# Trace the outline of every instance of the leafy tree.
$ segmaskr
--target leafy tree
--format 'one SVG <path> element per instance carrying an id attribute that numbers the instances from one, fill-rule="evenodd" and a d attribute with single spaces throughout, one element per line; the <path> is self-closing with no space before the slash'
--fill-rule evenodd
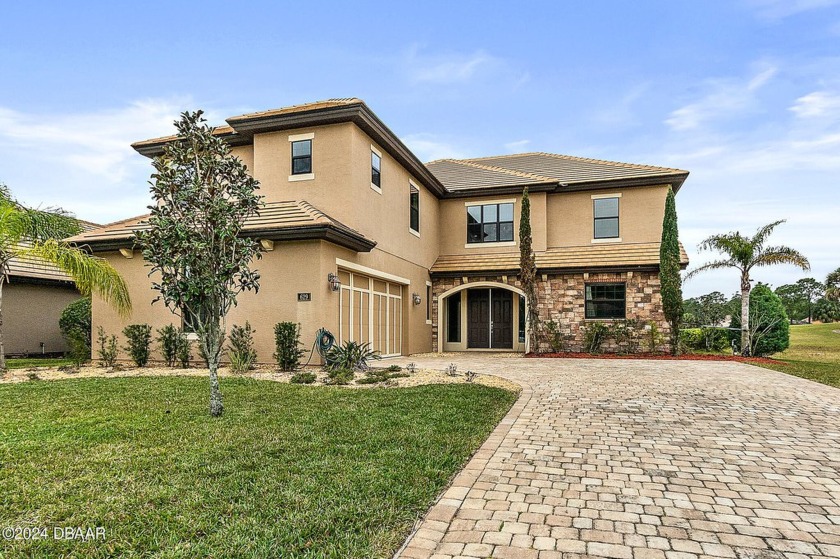
<path id="1" fill-rule="evenodd" d="M 835 301 L 840 301 L 840 267 L 827 275 L 825 282 L 825 297 L 830 300 Z"/>
<path id="2" fill-rule="evenodd" d="M 180 314 L 198 335 L 199 348 L 209 368 L 210 390 L 210 415 L 219 417 L 224 410 L 218 378 L 218 369 L 226 331 L 225 317 L 241 292 L 259 289 L 259 274 L 250 268 L 252 261 L 261 255 L 257 240 L 242 235 L 245 220 L 257 214 L 262 202 L 256 192 L 259 183 L 247 173 L 245 165 L 232 154 L 229 147 L 206 122 L 200 111 L 184 112 L 175 124 L 179 138 L 165 145 L 163 155 L 155 158 L 150 191 L 156 203 L 150 207 L 149 229 L 135 233 L 143 249 L 143 256 L 159 279 L 151 284 L 159 293 L 158 297 L 174 314 Z"/>
<path id="3" fill-rule="evenodd" d="M 780 299 L 767 285 L 759 283 L 751 292 L 749 314 L 750 342 L 749 355 L 763 356 L 783 351 L 789 347 L 789 320 Z M 741 328 L 741 317 L 733 315 L 731 327 L 737 329 Z"/>
<path id="4" fill-rule="evenodd" d="M 678 226 L 674 192 L 670 187 L 666 198 L 660 249 L 660 273 L 661 293 L 664 315 L 670 326 L 670 338 L 672 355 L 679 355 L 679 331 L 682 314 L 682 283 L 680 273 L 680 250 L 678 236 Z"/>
<path id="5" fill-rule="evenodd" d="M 808 310 L 806 302 L 800 286 L 796 284 L 788 284 L 777 287 L 774 291 L 781 301 L 790 320 L 801 320 L 808 317 Z"/>
<path id="6" fill-rule="evenodd" d="M 83 334 L 89 346 L 91 342 L 92 321 L 91 316 L 91 299 L 88 297 L 83 297 L 68 304 L 63 310 L 59 319 L 59 327 L 63 335 L 67 337 L 71 335 L 71 332 L 76 331 Z"/>
<path id="7" fill-rule="evenodd" d="M 798 286 L 806 303 L 808 314 L 807 314 L 809 324 L 812 320 L 813 305 L 817 300 L 823 296 L 826 287 L 821 283 L 813 278 L 804 278 L 797 281 L 796 285 Z"/>
<path id="8" fill-rule="evenodd" d="M 34 209 L 25 207 L 13 198 L 7 186 L 0 184 L 0 276 L 0 280 L 4 280 L 9 271 L 10 261 L 15 258 L 32 258 L 39 259 L 55 266 L 70 276 L 81 294 L 85 296 L 95 293 L 124 316 L 131 311 L 131 302 L 125 282 L 115 269 L 104 259 L 91 255 L 61 240 L 79 233 L 81 229 L 78 221 L 67 212 L 59 208 Z M 0 370 L 5 370 L 6 364 L 2 338 L 2 288 L 4 281 L 0 282 Z"/>
<path id="9" fill-rule="evenodd" d="M 519 231 L 520 251 L 520 281 L 527 301 L 527 322 L 529 333 L 528 345 L 533 352 L 539 353 L 539 321 L 537 295 L 537 275 L 534 252 L 532 246 L 532 236 L 530 220 L 530 203 L 527 187 L 523 192 L 521 202 L 521 210 Z"/>
<path id="10" fill-rule="evenodd" d="M 810 271 L 810 265 L 806 257 L 794 249 L 784 246 L 765 246 L 767 240 L 775 228 L 785 220 L 780 220 L 759 228 L 752 237 L 747 237 L 735 232 L 710 236 L 699 245 L 699 250 L 714 250 L 724 254 L 727 258 L 707 263 L 695 269 L 688 274 L 688 279 L 704 271 L 727 268 L 734 268 L 740 271 L 741 305 L 741 317 L 740 321 L 742 354 L 748 356 L 752 345 L 750 341 L 749 312 L 749 303 L 751 287 L 750 273 L 753 268 L 781 264 L 791 264 Z"/>
<path id="11" fill-rule="evenodd" d="M 829 323 L 840 320 L 840 303 L 823 297 L 822 299 L 818 300 L 814 306 L 814 318 L 824 323 Z"/>

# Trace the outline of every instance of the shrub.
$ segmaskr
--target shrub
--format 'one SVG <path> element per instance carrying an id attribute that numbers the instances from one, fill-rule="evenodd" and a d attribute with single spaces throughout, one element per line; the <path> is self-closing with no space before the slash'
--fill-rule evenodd
<path id="1" fill-rule="evenodd" d="M 336 345 L 328 352 L 326 358 L 328 370 L 337 369 L 348 369 L 352 371 L 366 371 L 369 367 L 368 361 L 373 360 L 380 359 L 379 352 L 372 349 L 369 343 L 359 343 L 351 341 L 347 341 L 342 345 Z"/>
<path id="2" fill-rule="evenodd" d="M 646 331 L 647 332 L 646 339 L 647 351 L 650 353 L 657 353 L 664 342 L 664 338 L 656 322 L 652 321 L 648 321 Z"/>
<path id="3" fill-rule="evenodd" d="M 723 328 L 705 327 L 700 328 L 689 328 L 680 330 L 680 343 L 686 350 L 693 351 L 715 351 L 719 352 L 729 347 L 729 334 L 727 330 Z"/>
<path id="4" fill-rule="evenodd" d="M 300 332 L 300 325 L 293 322 L 280 322 L 275 325 L 275 352 L 274 356 L 278 365 L 282 371 L 292 371 L 296 369 L 300 366 L 300 360 L 305 352 L 301 349 Z"/>
<path id="5" fill-rule="evenodd" d="M 157 330 L 156 340 L 159 346 L 163 360 L 169 368 L 176 365 L 179 338 L 182 333 L 171 324 Z"/>
<path id="6" fill-rule="evenodd" d="M 177 337 L 176 354 L 177 361 L 181 368 L 184 369 L 189 368 L 191 358 L 192 342 L 182 330 Z"/>
<path id="7" fill-rule="evenodd" d="M 257 358 L 257 353 L 254 347 L 253 335 L 254 331 L 247 320 L 244 326 L 233 326 L 229 337 L 228 354 L 231 363 L 230 368 L 235 373 L 244 373 L 251 369 Z"/>
<path id="8" fill-rule="evenodd" d="M 331 385 L 346 385 L 353 381 L 354 377 L 354 371 L 347 368 L 333 368 L 328 371 L 326 384 Z"/>
<path id="9" fill-rule="evenodd" d="M 825 298 L 821 298 L 815 304 L 813 312 L 814 319 L 818 320 L 825 323 L 830 323 L 840 320 L 840 303 Z"/>
<path id="10" fill-rule="evenodd" d="M 638 350 L 639 343 L 637 339 L 637 332 L 639 323 L 635 318 L 622 321 L 611 323 L 607 328 L 607 337 L 611 337 L 615 342 L 618 353 L 634 353 Z"/>
<path id="11" fill-rule="evenodd" d="M 403 369 L 398 365 L 392 364 L 394 365 L 390 365 L 386 370 L 389 372 L 399 372 Z"/>
<path id="12" fill-rule="evenodd" d="M 584 350 L 589 353 L 599 353 L 606 337 L 609 332 L 609 328 L 603 322 L 592 322 L 586 326 L 584 336 Z"/>
<path id="13" fill-rule="evenodd" d="M 316 374 L 312 372 L 305 372 L 301 371 L 291 376 L 290 382 L 294 384 L 311 384 L 315 382 L 316 378 Z"/>
<path id="14" fill-rule="evenodd" d="M 118 354 L 118 347 L 116 335 L 106 336 L 103 326 L 99 326 L 98 329 L 97 341 L 98 345 L 98 356 L 100 363 L 103 367 L 111 368 L 115 365 Z"/>
<path id="15" fill-rule="evenodd" d="M 789 321 L 783 305 L 779 297 L 767 285 L 759 284 L 752 291 L 749 308 L 751 339 L 752 348 L 749 355 L 764 356 L 783 351 L 789 347 Z M 740 350 L 740 316 L 734 314 L 731 325 L 730 337 L 735 343 L 735 347 Z"/>
<path id="16" fill-rule="evenodd" d="M 559 324 L 552 320 L 550 320 L 544 323 L 544 327 L 543 336 L 545 340 L 551 348 L 554 353 L 559 353 L 565 350 L 563 336 L 560 330 Z"/>
<path id="17" fill-rule="evenodd" d="M 392 379 L 408 377 L 410 375 L 399 372 L 399 367 L 397 367 L 397 371 L 392 371 L 390 366 L 388 369 L 371 369 L 367 371 L 365 377 L 356 381 L 359 384 L 375 384 L 385 382 Z"/>
<path id="18" fill-rule="evenodd" d="M 144 367 L 148 363 L 152 336 L 152 327 L 147 324 L 133 324 L 124 328 L 123 333 L 127 340 L 127 345 L 123 348 L 129 355 L 133 362 L 139 367 Z"/>
<path id="19" fill-rule="evenodd" d="M 91 353 L 91 347 L 89 341 L 89 333 L 78 328 L 74 328 L 65 334 L 65 338 L 69 349 L 69 356 L 77 369 L 90 359 Z"/>
<path id="20" fill-rule="evenodd" d="M 91 342 L 91 299 L 88 297 L 84 297 L 72 302 L 65 307 L 62 312 L 59 321 L 59 326 L 62 333 L 65 338 L 71 335 L 71 332 L 75 330 L 85 333 L 87 345 L 90 346 Z"/>

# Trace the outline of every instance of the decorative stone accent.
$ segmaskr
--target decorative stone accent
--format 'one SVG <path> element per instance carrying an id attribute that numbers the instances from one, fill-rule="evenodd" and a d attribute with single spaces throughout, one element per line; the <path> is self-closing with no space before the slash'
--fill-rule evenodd
<path id="1" fill-rule="evenodd" d="M 585 320 L 585 284 L 590 283 L 626 283 L 626 318 L 630 323 L 637 320 L 635 334 L 637 351 L 648 351 L 651 325 L 656 325 L 662 338 L 656 349 L 662 351 L 668 351 L 667 339 L 670 329 L 663 315 L 658 272 L 630 271 L 628 272 L 551 274 L 538 276 L 537 287 L 538 310 L 541 322 L 555 321 L 563 340 L 564 350 L 577 352 L 583 350 L 585 332 L 588 324 L 599 322 L 610 324 L 624 322 L 620 320 Z M 482 276 L 466 278 L 433 278 L 432 324 L 433 336 L 433 348 L 438 348 L 438 319 L 440 295 L 455 287 L 469 283 L 490 282 L 522 288 L 521 283 L 517 276 Z M 626 347 L 619 347 L 613 339 L 608 338 L 601 349 L 606 352 L 627 351 Z M 547 339 L 542 339 L 540 351 L 552 351 Z"/>

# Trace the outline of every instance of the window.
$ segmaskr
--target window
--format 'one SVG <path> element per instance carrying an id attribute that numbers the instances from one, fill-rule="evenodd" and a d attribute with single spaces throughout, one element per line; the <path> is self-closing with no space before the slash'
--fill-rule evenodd
<path id="1" fill-rule="evenodd" d="M 460 343 L 461 339 L 460 331 L 460 307 L 462 291 L 454 294 L 446 298 L 447 318 L 446 329 L 447 336 L 446 341 L 450 343 Z"/>
<path id="2" fill-rule="evenodd" d="M 612 198 L 598 198 L 593 200 L 594 204 L 594 239 L 613 238 L 619 238 L 619 197 Z"/>
<path id="3" fill-rule="evenodd" d="M 419 189 L 411 184 L 410 187 L 410 222 L 409 226 L 412 231 L 419 233 Z"/>
<path id="4" fill-rule="evenodd" d="M 371 154 L 371 184 L 377 187 L 377 188 L 381 188 L 381 157 L 376 153 L 372 151 Z"/>
<path id="5" fill-rule="evenodd" d="M 525 335 L 526 313 L 525 297 L 519 295 L 519 302 L 518 325 L 518 335 L 519 343 L 525 343 Z"/>
<path id="6" fill-rule="evenodd" d="M 513 203 L 467 206 L 467 242 L 472 243 L 513 241 Z"/>
<path id="7" fill-rule="evenodd" d="M 626 314 L 625 293 L 625 284 L 621 283 L 615 283 L 613 284 L 590 284 L 585 286 L 585 318 L 590 319 L 624 319 Z"/>
<path id="8" fill-rule="evenodd" d="M 295 175 L 312 173 L 312 139 L 306 139 L 308 140 L 292 141 L 292 174 Z"/>
<path id="9" fill-rule="evenodd" d="M 431 324 L 432 314 L 432 288 L 431 284 L 427 282 L 426 287 L 426 322 Z"/>
<path id="10" fill-rule="evenodd" d="M 184 307 L 182 307 L 181 318 L 182 316 L 182 324 L 181 326 L 184 333 L 190 334 L 194 334 L 198 333 L 198 322 L 195 314 Z M 200 307 L 199 316 L 202 316 L 206 321 L 208 317 L 206 309 Z"/>

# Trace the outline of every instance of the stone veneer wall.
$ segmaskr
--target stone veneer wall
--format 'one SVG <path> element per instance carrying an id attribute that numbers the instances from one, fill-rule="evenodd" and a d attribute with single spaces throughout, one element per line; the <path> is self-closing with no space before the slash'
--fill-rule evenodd
<path id="1" fill-rule="evenodd" d="M 558 324 L 567 351 L 581 351 L 583 347 L 584 331 L 587 322 L 584 318 L 585 298 L 585 283 L 622 282 L 626 284 L 627 319 L 639 320 L 644 330 L 638 332 L 639 351 L 647 351 L 647 334 L 650 322 L 655 322 L 662 336 L 662 342 L 658 349 L 668 351 L 667 339 L 669 327 L 663 316 L 660 292 L 660 280 L 657 272 L 633 272 L 552 274 L 538 277 L 538 305 L 540 318 L 543 323 L 552 320 Z M 464 284 L 463 278 L 435 278 L 433 282 L 432 323 L 434 351 L 438 346 L 438 328 L 439 296 L 450 289 Z M 469 277 L 466 284 L 484 281 L 507 284 L 521 289 L 521 283 L 516 275 Z M 607 340 L 602 349 L 607 352 L 618 350 L 613 340 Z M 550 351 L 548 343 L 544 340 L 541 345 L 542 351 Z M 621 321 L 600 320 L 606 323 Z"/>

